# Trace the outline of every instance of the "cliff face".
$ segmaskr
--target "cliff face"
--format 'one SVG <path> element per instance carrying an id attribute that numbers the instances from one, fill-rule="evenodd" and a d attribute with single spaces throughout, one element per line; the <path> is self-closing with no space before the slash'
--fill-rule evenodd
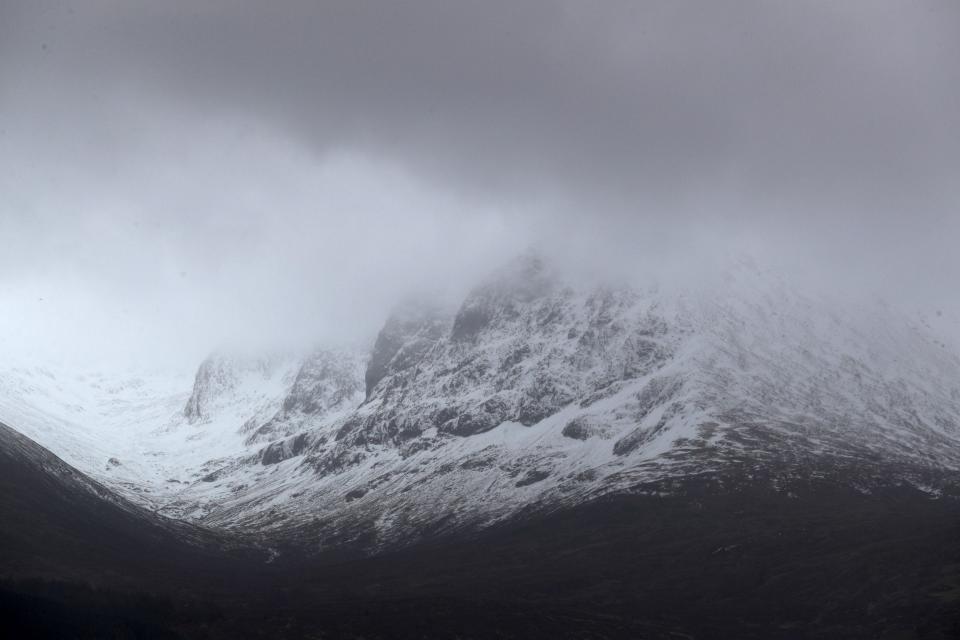
<path id="1" fill-rule="evenodd" d="M 292 356 L 256 356 L 242 355 L 226 352 L 217 352 L 208 357 L 200 366 L 197 372 L 192 391 L 183 412 L 188 424 L 208 423 L 225 414 L 235 417 L 246 415 L 244 422 L 270 412 L 279 392 L 284 394 L 290 387 L 300 362 Z"/>
<path id="2" fill-rule="evenodd" d="M 440 309 L 427 300 L 417 299 L 405 301 L 392 313 L 379 333 L 366 366 L 365 377 L 365 386 L 366 399 L 370 399 L 376 386 L 387 376 L 399 370 L 415 366 L 425 355 L 434 344 L 443 337 L 449 328 L 449 320 Z"/>
<path id="3" fill-rule="evenodd" d="M 251 434 L 247 440 L 247 444 L 269 442 L 304 431 L 323 422 L 339 416 L 357 407 L 364 398 L 363 375 L 365 358 L 356 352 L 320 349 L 313 352 L 303 360 L 298 369 L 292 385 L 284 397 L 277 413 Z"/>
<path id="4" fill-rule="evenodd" d="M 381 358 L 388 351 L 375 352 L 370 366 L 376 368 L 366 402 L 338 431 L 337 440 L 349 446 L 360 444 L 399 444 L 430 434 L 465 437 L 481 434 L 509 421 L 531 427 L 573 402 L 613 392 L 619 383 L 653 373 L 671 357 L 681 336 L 679 330 L 671 330 L 652 302 L 634 291 L 599 289 L 583 293 L 566 286 L 538 261 L 530 259 L 514 264 L 471 293 L 450 322 L 433 320 L 406 335 L 395 330 L 396 322 L 389 321 L 377 344 L 392 344 L 393 357 Z"/>

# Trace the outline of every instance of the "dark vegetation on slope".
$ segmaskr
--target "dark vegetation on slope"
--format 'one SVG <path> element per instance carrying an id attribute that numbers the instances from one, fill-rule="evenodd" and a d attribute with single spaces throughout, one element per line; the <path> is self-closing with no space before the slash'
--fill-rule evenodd
<path id="1" fill-rule="evenodd" d="M 43 449 L 0 427 L 0 626 L 5 637 L 56 638 L 492 638 L 960 638 L 960 504 L 953 498 L 937 500 L 907 487 L 890 487 L 868 495 L 854 491 L 838 480 L 804 480 L 777 491 L 753 481 L 725 482 L 688 481 L 673 495 L 615 496 L 550 514 L 531 515 L 475 535 L 443 538 L 367 559 L 335 553 L 306 557 L 291 550 L 268 564 L 262 555 L 208 533 L 166 523 L 132 506 L 89 493 L 78 477 L 50 473 L 66 467 Z M 230 542 L 234 551 L 217 550 Z"/>

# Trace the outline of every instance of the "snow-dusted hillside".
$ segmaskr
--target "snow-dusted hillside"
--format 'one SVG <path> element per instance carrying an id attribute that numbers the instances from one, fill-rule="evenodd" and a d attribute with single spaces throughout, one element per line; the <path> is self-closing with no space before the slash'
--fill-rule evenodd
<path id="1" fill-rule="evenodd" d="M 522 511 L 574 504 L 610 492 L 644 489 L 683 477 L 730 473 L 772 481 L 808 474 L 839 474 L 865 492 L 878 483 L 909 482 L 936 495 L 939 475 L 960 472 L 960 357 L 922 325 L 883 305 L 805 296 L 777 278 L 746 265 L 734 266 L 711 288 L 643 288 L 573 283 L 532 255 L 501 269 L 472 292 L 452 315 L 427 304 L 405 304 L 386 322 L 369 354 L 321 350 L 303 357 L 245 358 L 215 354 L 200 367 L 191 392 L 166 381 L 137 403 L 137 386 L 124 386 L 110 420 L 88 420 L 90 400 L 40 372 L 11 372 L 17 391 L 2 400 L 0 415 L 55 451 L 58 437 L 65 458 L 101 479 L 139 490 L 166 514 L 216 526 L 307 532 L 318 545 L 350 537 L 375 547 L 461 526 L 488 524 Z"/>
<path id="2" fill-rule="evenodd" d="M 910 321 L 879 303 L 867 306 L 803 297 L 773 277 L 740 265 L 712 292 L 572 286 L 536 259 L 527 257 L 501 271 L 475 290 L 451 318 L 430 307 L 404 308 L 388 320 L 375 345 L 365 377 L 366 399 L 356 410 L 317 416 L 310 428 L 267 444 L 255 458 L 236 459 L 181 493 L 169 512 L 190 514 L 214 525 L 269 527 L 315 525 L 330 534 L 363 536 L 384 544 L 446 527 L 488 523 L 527 508 L 569 503 L 663 479 L 735 468 L 775 476 L 858 467 L 860 484 L 906 480 L 935 490 L 922 470 L 960 470 L 960 359 Z"/>
<path id="3" fill-rule="evenodd" d="M 189 394 L 189 378 L 184 375 L 157 373 L 109 375 L 98 371 L 80 372 L 58 365 L 13 363 L 8 361 L 0 371 L 0 421 L 11 425 L 55 454 L 98 480 L 112 486 L 128 496 L 153 504 L 153 497 L 165 484 L 173 471 L 165 464 L 170 443 L 155 437 L 158 428 L 169 423 L 173 416 L 180 412 Z"/>
<path id="4" fill-rule="evenodd" d="M 293 422 L 300 415 L 289 400 L 307 392 L 311 397 L 323 395 L 324 372 L 315 370 L 327 351 L 320 351 L 304 356 L 287 354 L 261 357 L 217 351 L 202 363 L 193 379 L 189 375 L 151 372 L 144 374 L 110 375 L 100 372 L 81 373 L 56 365 L 10 365 L 0 371 L 0 419 L 98 480 L 116 488 L 126 496 L 159 510 L 183 490 L 235 458 L 255 456 L 260 446 L 257 433 L 268 424 Z M 334 357 L 350 362 L 352 378 L 345 395 L 331 390 L 333 408 L 342 411 L 344 405 L 354 406 L 362 400 L 359 357 L 337 352 Z M 308 385 L 312 374 L 316 379 L 313 386 Z"/>

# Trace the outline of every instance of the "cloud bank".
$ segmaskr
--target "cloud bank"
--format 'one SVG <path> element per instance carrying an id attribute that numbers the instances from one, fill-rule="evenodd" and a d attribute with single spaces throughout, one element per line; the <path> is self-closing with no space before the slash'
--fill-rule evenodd
<path id="1" fill-rule="evenodd" d="M 374 331 L 386 309 L 405 289 L 460 286 L 532 242 L 579 260 L 609 263 L 620 270 L 696 270 L 729 252 L 745 251 L 825 286 L 870 290 L 921 309 L 960 313 L 954 283 L 960 280 L 960 6 L 951 0 L 826 2 L 481 2 L 171 2 L 146 4 L 99 0 L 83 3 L 9 0 L 0 7 L 0 195 L 2 346 L 169 351 L 197 352 L 219 338 L 271 335 L 355 339 Z"/>

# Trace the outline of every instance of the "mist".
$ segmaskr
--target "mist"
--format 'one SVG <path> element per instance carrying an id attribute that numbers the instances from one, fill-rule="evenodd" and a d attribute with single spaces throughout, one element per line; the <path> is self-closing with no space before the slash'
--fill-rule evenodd
<path id="1" fill-rule="evenodd" d="M 813 287 L 838 293 L 879 295 L 913 313 L 960 318 L 955 284 L 960 278 L 960 65 L 960 7 L 950 0 L 771 3 L 602 2 L 448 3 L 169 2 L 147 7 L 108 0 L 84 3 L 8 0 L 0 6 L 0 346 L 0 353 L 189 363 L 222 342 L 304 343 L 370 340 L 392 305 L 410 291 L 436 290 L 452 298 L 513 255 L 532 245 L 567 264 L 640 277 L 700 278 L 732 255 L 746 254 Z M 960 338 L 956 321 L 943 324 Z"/>

